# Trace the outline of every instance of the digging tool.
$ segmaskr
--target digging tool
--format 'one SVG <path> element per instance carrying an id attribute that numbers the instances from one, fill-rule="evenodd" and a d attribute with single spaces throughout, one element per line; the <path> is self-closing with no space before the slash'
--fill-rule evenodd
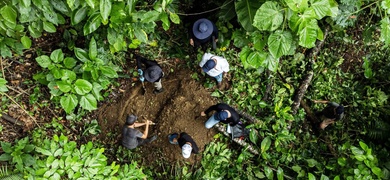
<path id="1" fill-rule="evenodd" d="M 146 89 L 145 85 L 143 81 L 141 81 L 142 85 L 142 89 L 143 89 L 142 95 L 146 94 Z"/>

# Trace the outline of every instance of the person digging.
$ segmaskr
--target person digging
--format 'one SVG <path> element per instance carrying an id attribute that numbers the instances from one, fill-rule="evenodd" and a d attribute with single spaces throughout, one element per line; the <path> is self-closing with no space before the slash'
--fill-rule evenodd
<path id="1" fill-rule="evenodd" d="M 203 18 L 196 20 L 192 25 L 190 31 L 189 29 L 190 37 L 190 45 L 192 46 L 196 49 L 201 46 L 204 51 L 206 46 L 205 45 L 209 42 L 211 42 L 214 50 L 216 49 L 216 43 L 218 40 L 218 30 L 214 23 L 207 19 Z"/>
<path id="2" fill-rule="evenodd" d="M 198 154 L 199 150 L 197 145 L 190 135 L 184 132 L 183 132 L 179 134 L 177 133 L 173 133 L 168 136 L 168 139 L 171 144 L 175 144 L 179 145 L 182 150 L 182 154 L 184 158 L 189 158 L 191 154 L 191 153 Z"/>
<path id="3" fill-rule="evenodd" d="M 217 87 L 220 89 L 222 89 L 222 83 L 223 77 L 229 70 L 229 65 L 226 59 L 222 57 L 214 55 L 210 53 L 205 53 L 202 58 L 201 62 L 199 64 L 203 72 L 204 72 L 210 76 L 215 78 L 217 82 Z"/>
<path id="4" fill-rule="evenodd" d="M 143 83 L 146 79 L 146 81 L 154 83 L 155 91 L 154 89 L 153 93 L 156 94 L 163 92 L 164 90 L 162 86 L 161 80 L 164 75 L 163 71 L 162 71 L 161 67 L 156 61 L 152 61 L 138 55 L 135 55 L 136 59 L 137 67 L 139 75 L 139 80 Z M 144 67 L 141 65 L 145 65 L 144 70 L 142 68 Z"/>
<path id="5" fill-rule="evenodd" d="M 240 118 L 239 114 L 235 111 L 235 109 L 224 103 L 218 103 L 218 104 L 211 106 L 207 109 L 206 110 L 201 112 L 201 116 L 205 116 L 207 115 L 212 111 L 216 111 L 213 115 L 209 117 L 209 118 L 205 123 L 205 127 L 208 129 L 212 128 L 214 125 L 220 122 L 221 122 L 228 125 L 226 130 L 228 134 L 232 133 L 231 128 L 239 123 L 240 123 Z"/>
<path id="6" fill-rule="evenodd" d="M 133 115 L 128 115 L 124 126 L 122 132 L 122 145 L 128 149 L 134 149 L 139 146 L 144 144 L 149 143 L 157 139 L 157 135 L 152 136 L 151 138 L 147 138 L 148 134 L 149 126 L 155 124 L 151 121 L 147 119 L 145 123 L 140 123 L 136 122 L 137 118 L 137 116 Z M 140 127 L 145 125 L 145 129 L 143 133 L 136 129 L 134 128 Z"/>
<path id="7" fill-rule="evenodd" d="M 320 112 L 316 113 L 316 115 L 321 121 L 321 123 L 319 125 L 320 129 L 324 130 L 328 125 L 335 123 L 335 121 L 340 120 L 344 117 L 344 106 L 341 105 L 337 103 L 324 100 L 313 100 L 314 103 L 323 103 L 328 105 Z"/>

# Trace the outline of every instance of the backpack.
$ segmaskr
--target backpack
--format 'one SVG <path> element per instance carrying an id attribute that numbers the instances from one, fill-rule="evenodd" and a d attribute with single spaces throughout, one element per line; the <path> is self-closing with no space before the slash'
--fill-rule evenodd
<path id="1" fill-rule="evenodd" d="M 240 124 L 236 124 L 235 126 L 231 126 L 232 130 L 232 138 L 240 138 L 242 140 L 248 137 L 250 132 L 250 130 L 246 128 L 245 127 L 242 123 L 238 123 Z"/>

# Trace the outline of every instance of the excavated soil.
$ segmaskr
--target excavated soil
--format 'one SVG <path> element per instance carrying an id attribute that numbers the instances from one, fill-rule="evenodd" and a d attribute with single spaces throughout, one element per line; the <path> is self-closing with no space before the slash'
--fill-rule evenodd
<path id="1" fill-rule="evenodd" d="M 216 103 L 216 99 L 212 98 L 209 91 L 204 88 L 199 82 L 192 79 L 187 69 L 176 69 L 174 73 L 169 73 L 162 81 L 163 87 L 165 91 L 159 94 L 153 94 L 153 83 L 145 83 L 146 89 L 145 93 L 140 82 L 136 82 L 133 87 L 132 85 L 124 86 L 125 90 L 122 96 L 112 103 L 103 105 L 99 110 L 97 115 L 102 132 L 99 138 L 103 139 L 113 132 L 118 134 L 118 140 L 115 147 L 120 146 L 120 134 L 126 118 L 127 114 L 134 114 L 138 116 L 138 121 L 141 122 L 146 119 L 151 120 L 157 124 L 149 127 L 149 137 L 158 134 L 158 139 L 149 144 L 142 146 L 137 150 L 131 150 L 142 154 L 141 156 L 147 161 L 152 161 L 157 159 L 157 158 L 173 162 L 177 160 L 184 160 L 191 163 L 198 162 L 201 158 L 201 152 L 197 155 L 193 155 L 188 159 L 184 159 L 181 154 L 181 150 L 179 146 L 170 144 L 167 137 L 170 134 L 176 132 L 186 132 L 193 137 L 202 153 L 206 144 L 213 140 L 213 136 L 217 133 L 214 129 L 206 129 L 204 126 L 207 117 L 200 117 L 200 112 L 212 105 Z M 138 129 L 143 132 L 143 127 Z"/>

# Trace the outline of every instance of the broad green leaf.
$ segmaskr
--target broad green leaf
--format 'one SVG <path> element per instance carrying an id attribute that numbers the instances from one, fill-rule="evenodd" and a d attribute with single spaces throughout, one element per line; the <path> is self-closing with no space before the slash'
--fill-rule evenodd
<path id="1" fill-rule="evenodd" d="M 225 1 L 218 13 L 218 15 L 219 19 L 225 21 L 225 22 L 229 22 L 232 19 L 236 17 L 235 4 L 230 1 Z"/>
<path id="2" fill-rule="evenodd" d="M 61 70 L 61 69 L 55 66 L 54 66 L 51 68 L 49 67 L 51 73 L 54 77 L 56 79 L 61 79 L 62 78 L 62 74 L 60 70 Z"/>
<path id="3" fill-rule="evenodd" d="M 102 74 L 110 78 L 117 78 L 118 76 L 117 72 L 111 67 L 109 66 L 100 66 L 99 69 L 101 70 Z"/>
<path id="4" fill-rule="evenodd" d="M 385 17 L 380 21 L 381 25 L 381 35 L 380 39 L 383 43 L 384 41 L 386 45 L 389 45 L 390 43 L 390 22 L 389 17 Z"/>
<path id="5" fill-rule="evenodd" d="M 76 107 L 78 103 L 77 96 L 73 94 L 68 94 L 66 95 L 61 97 L 60 102 L 60 103 L 62 107 L 65 111 L 67 114 L 71 114 Z"/>
<path id="6" fill-rule="evenodd" d="M 286 3 L 290 9 L 296 12 L 302 12 L 308 8 L 308 0 L 285 0 Z"/>
<path id="7" fill-rule="evenodd" d="M 278 167 L 277 172 L 277 179 L 279 180 L 283 180 L 284 178 L 284 172 L 282 168 Z"/>
<path id="8" fill-rule="evenodd" d="M 84 35 L 87 35 L 93 32 L 98 28 L 100 27 L 101 23 L 101 17 L 99 13 L 95 13 L 89 17 L 83 28 L 83 31 Z"/>
<path id="9" fill-rule="evenodd" d="M 241 48 L 245 46 L 248 46 L 248 44 L 253 43 L 247 38 L 246 33 L 248 33 L 243 30 L 243 31 L 236 30 L 238 31 L 234 31 L 232 37 L 234 41 L 233 45 L 239 48 Z"/>
<path id="10" fill-rule="evenodd" d="M 31 47 L 32 43 L 31 39 L 29 37 L 25 36 L 24 35 L 21 39 L 21 41 L 23 45 L 26 49 L 29 49 Z"/>
<path id="11" fill-rule="evenodd" d="M 244 46 L 246 47 L 242 48 L 240 53 L 239 54 L 240 59 L 244 66 L 244 68 L 248 68 L 250 67 L 248 63 L 247 62 L 247 58 L 252 51 L 248 46 Z"/>
<path id="12" fill-rule="evenodd" d="M 58 25 L 59 24 L 59 20 L 58 16 L 55 12 L 51 11 L 45 11 L 43 12 L 45 19 L 46 17 L 46 20 L 54 24 L 54 25 Z"/>
<path id="13" fill-rule="evenodd" d="M 134 33 L 137 39 L 141 41 L 142 42 L 146 43 L 148 41 L 148 37 L 146 33 L 143 29 L 137 28 L 135 30 L 134 28 Z"/>
<path id="14" fill-rule="evenodd" d="M 88 94 L 86 95 L 81 97 L 80 102 L 80 106 L 85 109 L 90 111 L 93 110 L 97 109 L 97 102 L 95 98 L 92 94 Z"/>
<path id="15" fill-rule="evenodd" d="M 276 72 L 278 67 L 279 61 L 280 60 L 275 58 L 270 54 L 268 54 L 266 59 L 263 62 L 262 66 L 267 68 L 269 70 L 273 72 Z"/>
<path id="16" fill-rule="evenodd" d="M 255 31 L 255 32 L 251 34 L 251 39 L 253 43 L 253 47 L 257 50 L 259 51 L 263 51 L 263 49 L 267 43 L 267 39 L 265 35 L 263 38 L 263 35 L 259 32 L 261 31 Z"/>
<path id="17" fill-rule="evenodd" d="M 68 83 L 64 81 L 60 81 L 56 82 L 58 86 L 58 87 L 61 91 L 65 93 L 69 92 L 72 88 L 71 89 L 71 84 Z"/>
<path id="18" fill-rule="evenodd" d="M 92 93 L 97 100 L 102 100 L 104 99 L 102 95 L 100 93 L 101 90 L 103 90 L 103 87 L 99 84 L 95 82 L 93 82 L 93 86 Z"/>
<path id="19" fill-rule="evenodd" d="M 156 21 L 159 17 L 159 12 L 158 12 L 154 10 L 150 11 L 147 11 L 147 12 L 143 14 L 143 19 L 142 17 L 141 22 L 146 23 L 152 22 Z"/>
<path id="20" fill-rule="evenodd" d="M 160 14 L 160 19 L 162 22 L 163 29 L 166 31 L 168 30 L 170 26 L 170 22 L 168 18 L 168 14 L 165 12 L 164 12 Z"/>
<path id="21" fill-rule="evenodd" d="M 347 159 L 343 157 L 340 158 L 339 157 L 337 161 L 340 166 L 344 167 L 346 165 L 346 161 Z"/>
<path id="22" fill-rule="evenodd" d="M 74 88 L 77 94 L 82 95 L 89 93 L 92 89 L 92 84 L 88 81 L 83 79 L 79 79 L 74 83 L 75 87 Z"/>
<path id="23" fill-rule="evenodd" d="M 5 6 L 4 7 L 0 9 L 0 13 L 4 19 L 5 20 L 11 25 L 10 29 L 14 29 L 16 25 L 17 11 L 13 8 L 7 5 Z"/>
<path id="24" fill-rule="evenodd" d="M 350 148 L 353 154 L 356 155 L 363 155 L 364 153 L 364 151 L 354 146 L 350 146 L 352 147 Z"/>
<path id="25" fill-rule="evenodd" d="M 308 173 L 308 179 L 311 180 L 316 180 L 315 176 L 311 173 Z"/>
<path id="26" fill-rule="evenodd" d="M 91 41 L 90 39 L 89 48 L 89 57 L 91 60 L 95 60 L 97 56 L 97 47 L 95 39 L 92 37 Z"/>
<path id="27" fill-rule="evenodd" d="M 64 14 L 68 16 L 70 13 L 69 9 L 67 7 L 66 3 L 63 1 L 50 1 L 50 3 L 54 6 L 52 7 Z"/>
<path id="28" fill-rule="evenodd" d="M 126 1 L 127 3 L 126 8 L 128 9 L 128 13 L 130 16 L 133 12 L 135 8 L 135 6 L 137 2 L 137 0 L 128 0 Z"/>
<path id="29" fill-rule="evenodd" d="M 106 25 L 108 22 L 108 18 L 111 12 L 112 4 L 111 0 L 100 0 L 100 12 L 102 19 L 103 24 Z"/>
<path id="30" fill-rule="evenodd" d="M 52 153 L 48 150 L 44 149 L 40 147 L 36 147 L 35 150 L 35 151 L 47 156 L 52 156 Z"/>
<path id="31" fill-rule="evenodd" d="M 251 131 L 250 131 L 249 135 L 250 141 L 256 145 L 258 140 L 258 136 L 256 132 L 253 130 Z"/>
<path id="32" fill-rule="evenodd" d="M 51 53 L 50 58 L 53 62 L 58 63 L 62 62 L 64 58 L 64 53 L 63 55 L 62 49 L 57 49 L 55 50 Z"/>
<path id="33" fill-rule="evenodd" d="M 254 26 L 260 30 L 264 30 L 273 31 L 279 28 L 280 26 L 283 22 L 283 17 L 282 10 L 276 2 L 274 2 L 268 1 L 261 5 L 260 9 L 258 9 L 254 18 L 253 25 Z"/>
<path id="34" fill-rule="evenodd" d="M 24 166 L 28 167 L 34 164 L 36 164 L 36 161 L 34 157 L 33 157 L 29 154 L 22 154 L 22 156 L 21 156 L 23 160 Z"/>
<path id="35" fill-rule="evenodd" d="M 71 57 L 67 57 L 63 60 L 65 61 L 63 62 L 66 68 L 70 69 L 74 67 L 76 64 L 77 63 L 75 59 Z"/>
<path id="36" fill-rule="evenodd" d="M 77 79 L 75 78 L 77 77 L 75 72 L 71 70 L 65 69 L 61 69 L 61 73 L 62 75 L 61 80 L 65 81 L 66 80 L 70 80 L 70 82 L 72 82 Z"/>
<path id="37" fill-rule="evenodd" d="M 304 27 L 307 24 L 313 19 L 315 19 L 315 14 L 313 10 L 311 8 L 310 10 L 306 10 L 303 14 L 292 13 L 290 18 L 289 21 L 289 26 L 292 31 L 298 34 Z"/>
<path id="38" fill-rule="evenodd" d="M 6 86 L 7 82 L 4 78 L 0 78 L 0 92 L 7 92 L 8 90 L 8 88 Z"/>
<path id="39" fill-rule="evenodd" d="M 360 141 L 359 140 L 359 144 L 361 148 L 365 151 L 368 151 L 369 148 L 364 142 Z"/>
<path id="40" fill-rule="evenodd" d="M 74 25 L 75 25 L 81 22 L 87 15 L 88 9 L 90 9 L 87 6 L 80 8 L 75 11 L 74 10 L 71 16 L 71 24 Z"/>
<path id="41" fill-rule="evenodd" d="M 311 4 L 311 9 L 312 7 L 315 12 L 316 16 L 316 19 L 320 20 L 321 19 L 326 16 L 332 16 L 331 6 L 330 5 L 329 0 L 313 0 L 313 2 Z"/>
<path id="42" fill-rule="evenodd" d="M 30 33 L 30 35 L 34 38 L 39 38 L 42 34 L 42 30 L 38 29 L 33 26 L 32 25 L 31 23 L 28 27 L 28 29 Z"/>
<path id="43" fill-rule="evenodd" d="M 88 57 L 89 57 L 87 52 L 84 50 L 80 48 L 74 48 L 75 54 L 78 59 L 83 62 L 85 62 L 89 60 Z"/>
<path id="44" fill-rule="evenodd" d="M 271 144 L 271 139 L 268 135 L 267 137 L 265 137 L 261 143 L 261 153 L 265 152 L 270 148 Z"/>
<path id="45" fill-rule="evenodd" d="M 10 154 L 2 153 L 4 154 L 0 155 L 0 161 L 8 161 L 12 160 L 13 156 L 10 155 Z"/>
<path id="46" fill-rule="evenodd" d="M 270 179 L 274 179 L 273 176 L 274 178 L 273 170 L 268 166 L 264 166 L 264 171 L 266 175 L 267 178 Z"/>
<path id="47" fill-rule="evenodd" d="M 49 57 L 50 56 L 44 55 L 37 57 L 36 60 L 40 66 L 44 68 L 48 68 L 49 65 L 51 65 L 51 61 Z"/>
<path id="48" fill-rule="evenodd" d="M 22 0 L 21 2 L 24 7 L 30 7 L 31 3 L 31 0 Z"/>
<path id="49" fill-rule="evenodd" d="M 180 24 L 180 20 L 179 16 L 175 13 L 170 12 L 169 16 L 170 14 L 170 20 L 175 24 Z"/>
<path id="50" fill-rule="evenodd" d="M 268 44 L 269 50 L 272 56 L 276 58 L 276 59 L 279 58 L 284 55 L 287 55 L 290 50 L 292 43 L 292 36 L 290 32 L 289 31 L 285 31 L 277 30 L 277 31 L 271 34 L 268 39 Z"/>
<path id="51" fill-rule="evenodd" d="M 250 32 L 254 31 L 254 28 L 252 24 L 254 23 L 254 19 L 256 12 L 260 7 L 262 5 L 262 1 L 254 1 L 242 0 L 240 1 L 235 1 L 235 10 L 237 14 L 238 21 L 246 31 Z"/>
<path id="52" fill-rule="evenodd" d="M 380 168 L 376 167 L 375 167 L 371 169 L 373 173 L 379 177 L 382 177 L 382 172 Z"/>
<path id="53" fill-rule="evenodd" d="M 308 162 L 308 166 L 310 167 L 314 167 L 319 163 L 314 159 L 307 159 L 306 161 Z"/>
<path id="54" fill-rule="evenodd" d="M 59 89 L 55 81 L 51 81 L 48 85 L 48 86 L 50 90 L 50 94 L 53 96 L 61 96 L 59 95 L 63 94 L 63 92 L 59 90 Z"/>
<path id="55" fill-rule="evenodd" d="M 355 155 L 355 157 L 358 161 L 362 161 L 366 160 L 366 156 L 364 155 Z"/>
<path id="56" fill-rule="evenodd" d="M 0 46 L 1 54 L 2 57 L 12 57 L 12 51 L 4 44 Z"/>
<path id="57" fill-rule="evenodd" d="M 249 65 L 254 68 L 259 68 L 263 63 L 263 62 L 267 57 L 267 53 L 258 51 L 253 51 L 255 52 L 251 52 L 248 56 L 246 60 Z"/>
<path id="58" fill-rule="evenodd" d="M 303 28 L 298 32 L 299 34 L 299 45 L 307 48 L 311 48 L 315 46 L 315 44 L 317 37 L 317 32 L 319 29 L 317 22 L 317 20 L 313 19 L 311 21 L 303 25 Z"/>

